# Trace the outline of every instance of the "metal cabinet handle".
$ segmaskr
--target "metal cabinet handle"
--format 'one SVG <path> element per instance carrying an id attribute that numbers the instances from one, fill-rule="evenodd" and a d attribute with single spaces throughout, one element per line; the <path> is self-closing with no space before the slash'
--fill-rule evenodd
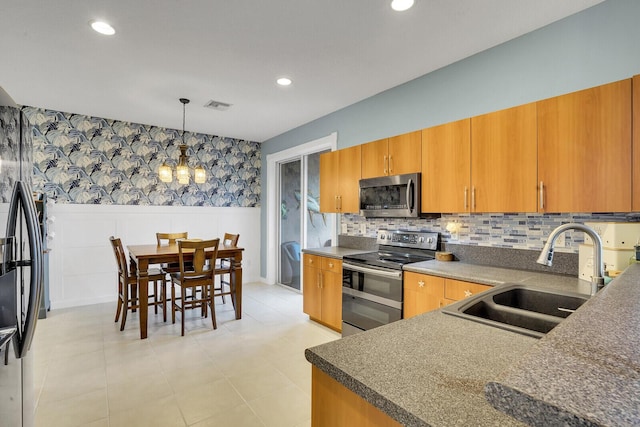
<path id="1" fill-rule="evenodd" d="M 540 209 L 543 210 L 544 208 L 544 186 L 543 181 L 540 181 L 540 191 L 539 189 L 540 195 Z"/>
<path id="2" fill-rule="evenodd" d="M 475 194 L 476 196 L 476 191 L 475 187 L 472 187 L 471 198 L 471 207 L 474 211 L 476 208 L 476 199 Z"/>
<path id="3" fill-rule="evenodd" d="M 468 208 L 468 188 L 466 185 L 464 188 L 464 210 L 466 211 Z"/>

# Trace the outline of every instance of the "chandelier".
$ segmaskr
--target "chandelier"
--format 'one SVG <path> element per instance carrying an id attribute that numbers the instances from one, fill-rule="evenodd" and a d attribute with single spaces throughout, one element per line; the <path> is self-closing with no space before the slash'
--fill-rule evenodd
<path id="1" fill-rule="evenodd" d="M 188 148 L 184 141 L 185 128 L 186 106 L 191 100 L 184 98 L 179 98 L 180 101 L 183 105 L 183 118 L 182 143 L 179 147 L 181 153 L 176 168 L 176 176 L 178 183 L 186 185 L 189 184 L 190 178 L 190 172 L 188 164 L 188 157 L 186 153 L 187 148 Z M 171 166 L 166 163 L 166 160 L 159 168 L 158 172 L 159 178 L 162 182 L 169 183 L 172 181 L 173 172 Z M 198 184 L 203 184 L 206 180 L 206 173 L 204 167 L 199 164 L 194 169 L 194 181 Z"/>

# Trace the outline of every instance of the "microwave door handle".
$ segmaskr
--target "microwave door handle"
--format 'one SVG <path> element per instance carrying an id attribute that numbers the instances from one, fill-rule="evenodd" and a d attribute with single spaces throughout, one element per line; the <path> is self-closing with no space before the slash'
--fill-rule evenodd
<path id="1" fill-rule="evenodd" d="M 413 212 L 414 208 L 414 202 L 413 193 L 412 186 L 413 188 L 413 183 L 412 179 L 409 179 L 407 186 L 406 193 L 406 198 L 408 207 L 410 212 Z"/>

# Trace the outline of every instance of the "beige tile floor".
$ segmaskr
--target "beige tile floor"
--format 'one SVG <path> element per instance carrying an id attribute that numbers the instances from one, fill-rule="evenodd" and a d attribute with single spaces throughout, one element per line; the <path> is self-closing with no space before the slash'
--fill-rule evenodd
<path id="1" fill-rule="evenodd" d="M 161 314 L 149 313 L 149 338 L 139 340 L 137 313 L 129 314 L 125 331 L 119 332 L 119 324 L 114 323 L 115 303 L 103 304 L 51 311 L 47 319 L 39 321 L 34 342 L 36 410 L 36 427 L 85 426 L 105 427 L 136 426 L 264 426 L 310 426 L 310 365 L 304 357 L 304 349 L 339 338 L 338 334 L 310 321 L 302 312 L 302 296 L 279 286 L 251 283 L 244 286 L 243 319 L 235 320 L 231 303 L 224 304 L 218 299 L 216 306 L 218 329 L 214 331 L 208 318 L 203 320 L 195 309 L 186 316 L 187 333 L 180 337 L 179 313 L 176 324 L 163 323 Z"/>

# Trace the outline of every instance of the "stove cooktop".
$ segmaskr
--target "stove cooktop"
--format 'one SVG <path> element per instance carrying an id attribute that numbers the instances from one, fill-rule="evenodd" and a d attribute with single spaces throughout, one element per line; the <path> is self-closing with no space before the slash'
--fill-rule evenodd
<path id="1" fill-rule="evenodd" d="M 379 247 L 378 251 L 363 253 L 344 257 L 345 261 L 372 266 L 395 269 L 402 269 L 402 265 L 435 259 L 435 251 L 437 250 L 439 242 L 439 233 L 435 232 L 419 232 L 401 231 L 379 230 L 377 240 Z"/>

